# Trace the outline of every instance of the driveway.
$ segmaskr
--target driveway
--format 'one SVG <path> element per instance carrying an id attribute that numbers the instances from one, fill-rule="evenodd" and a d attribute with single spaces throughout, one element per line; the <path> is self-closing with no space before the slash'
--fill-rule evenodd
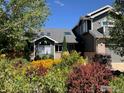
<path id="1" fill-rule="evenodd" d="M 124 72 L 124 63 L 111 63 L 112 65 L 112 69 L 114 70 L 118 70 Z"/>

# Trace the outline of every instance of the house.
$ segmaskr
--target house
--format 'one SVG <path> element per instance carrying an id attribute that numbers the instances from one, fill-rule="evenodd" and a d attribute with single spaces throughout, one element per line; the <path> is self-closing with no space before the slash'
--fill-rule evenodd
<path id="1" fill-rule="evenodd" d="M 116 54 L 111 50 L 109 48 L 107 42 L 106 44 L 106 39 L 110 38 L 109 34 L 109 30 L 115 25 L 113 25 L 114 21 L 110 18 L 109 13 L 109 11 L 113 9 L 111 6 L 107 5 L 90 13 L 85 16 L 81 16 L 79 21 L 77 25 L 72 29 L 73 32 L 76 37 L 76 41 L 80 44 L 79 46 L 80 51 L 82 51 L 84 55 L 90 59 L 92 59 L 95 54 L 110 55 L 111 55 L 112 61 L 113 62 L 123 62 L 124 60 L 123 60 L 124 58 L 121 57 Z"/>
<path id="2" fill-rule="evenodd" d="M 33 51 L 32 55 L 31 53 L 31 58 L 33 59 L 37 56 L 39 56 L 41 58 L 46 55 L 48 55 L 48 56 L 53 58 L 56 59 L 61 57 L 62 48 L 64 36 L 66 37 L 67 47 L 68 51 L 71 51 L 76 49 L 77 41 L 76 42 L 75 37 L 71 30 L 63 29 L 45 29 L 37 33 L 38 34 L 36 38 L 32 41 Z"/>

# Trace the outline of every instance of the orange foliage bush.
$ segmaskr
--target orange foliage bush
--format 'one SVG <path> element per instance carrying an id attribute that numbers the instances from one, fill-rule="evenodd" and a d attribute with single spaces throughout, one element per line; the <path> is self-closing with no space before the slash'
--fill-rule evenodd
<path id="1" fill-rule="evenodd" d="M 61 61 L 61 59 L 51 60 L 53 59 L 45 59 L 47 60 L 42 60 L 32 61 L 31 66 L 35 68 L 39 68 L 43 66 L 43 67 L 47 68 L 51 68 L 52 66 L 60 63 Z"/>

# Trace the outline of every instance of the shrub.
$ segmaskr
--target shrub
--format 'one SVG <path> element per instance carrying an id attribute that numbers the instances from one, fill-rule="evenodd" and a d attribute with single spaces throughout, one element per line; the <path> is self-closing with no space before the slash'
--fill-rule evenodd
<path id="1" fill-rule="evenodd" d="M 124 75 L 120 75 L 119 77 L 116 77 L 111 80 L 110 85 L 112 88 L 112 93 L 122 93 L 124 90 Z"/>
<path id="2" fill-rule="evenodd" d="M 87 63 L 86 62 L 86 60 L 81 56 L 80 55 L 80 54 L 75 51 L 72 51 L 70 54 L 66 53 L 64 54 L 68 56 L 66 56 L 62 57 L 62 62 L 59 64 L 58 65 L 59 68 L 63 68 L 66 67 L 70 68 L 74 65 Z"/>
<path id="3" fill-rule="evenodd" d="M 0 93 L 45 93 L 43 92 L 42 92 L 43 86 L 42 81 L 43 81 L 41 76 L 35 75 L 32 74 L 32 77 L 28 77 L 24 74 L 22 72 L 24 64 L 23 65 L 21 64 L 23 63 L 21 62 L 18 63 L 18 60 L 17 63 L 18 64 L 20 64 L 22 65 L 21 68 L 20 65 L 16 65 L 19 66 L 18 68 L 17 66 L 15 70 L 15 66 L 14 68 L 13 65 L 16 64 L 16 62 L 13 61 L 15 60 L 11 60 L 5 59 L 3 60 L 1 60 L 0 63 Z M 39 72 L 38 73 L 39 75 Z"/>
<path id="4" fill-rule="evenodd" d="M 69 72 L 67 68 L 63 68 L 63 70 L 54 68 L 46 74 L 43 79 L 44 89 L 43 87 L 44 93 L 66 93 L 67 91 L 66 81 L 67 79 L 67 73 Z"/>
<path id="5" fill-rule="evenodd" d="M 5 54 L 0 54 L 0 59 L 3 59 L 7 56 Z"/>
<path id="6" fill-rule="evenodd" d="M 28 77 L 32 78 L 32 76 L 43 76 L 47 73 L 48 69 L 42 66 L 41 66 L 37 68 L 33 68 L 31 67 L 26 69 L 25 73 L 27 77 Z"/>
<path id="7" fill-rule="evenodd" d="M 111 56 L 109 55 L 96 54 L 93 59 L 94 62 L 100 62 L 98 63 L 103 64 L 110 68 L 111 68 Z"/>
<path id="8" fill-rule="evenodd" d="M 100 91 L 101 85 L 108 85 L 109 83 L 110 78 L 111 80 L 111 75 L 112 75 L 110 70 L 105 67 L 105 66 L 98 63 L 93 63 L 91 64 L 81 65 L 80 67 L 76 67 L 72 70 L 74 71 L 70 73 L 69 76 L 67 83 L 68 87 L 68 93 L 103 93 Z"/>
<path id="9" fill-rule="evenodd" d="M 61 63 L 61 59 L 51 60 L 53 59 L 44 59 L 46 60 L 41 60 L 33 61 L 31 64 L 31 65 L 33 68 L 37 68 L 42 67 L 42 66 L 46 68 L 50 68 L 57 64 Z"/>

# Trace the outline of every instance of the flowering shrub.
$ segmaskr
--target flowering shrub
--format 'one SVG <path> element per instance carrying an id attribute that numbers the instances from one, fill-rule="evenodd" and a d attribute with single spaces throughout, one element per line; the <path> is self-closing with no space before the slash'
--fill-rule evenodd
<path id="1" fill-rule="evenodd" d="M 44 60 L 41 60 L 33 61 L 31 64 L 32 67 L 37 68 L 43 67 L 42 66 L 46 68 L 50 68 L 54 65 L 59 64 L 61 61 L 61 59 L 51 60 L 53 59 L 48 59 Z"/>
<path id="2" fill-rule="evenodd" d="M 103 93 L 100 91 L 101 85 L 108 85 L 112 75 L 110 70 L 105 67 L 104 65 L 100 65 L 99 63 L 93 63 L 91 64 L 82 65 L 79 67 L 75 67 L 73 71 L 73 72 L 70 73 L 69 76 L 67 83 L 68 87 L 68 93 Z"/>

